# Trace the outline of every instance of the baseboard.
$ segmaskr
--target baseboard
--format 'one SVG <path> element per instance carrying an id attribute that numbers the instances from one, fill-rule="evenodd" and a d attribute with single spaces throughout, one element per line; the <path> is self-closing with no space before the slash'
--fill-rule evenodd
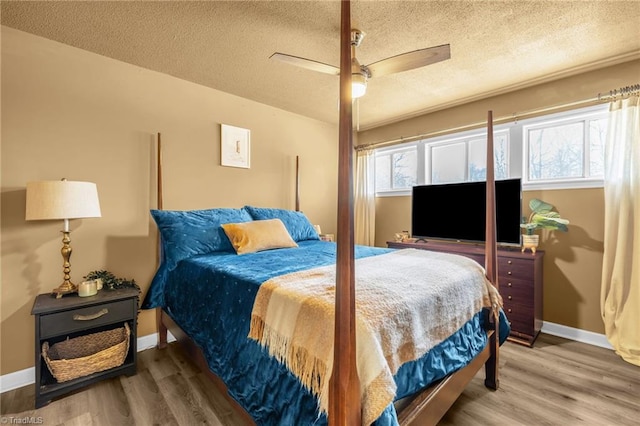
<path id="1" fill-rule="evenodd" d="M 548 334 L 604 348 L 609 349 L 613 349 L 604 335 L 592 332 L 544 321 L 541 332 Z M 25 369 L 0 376 L 0 393 L 2 393 L 35 383 L 35 367 Z M 158 341 L 158 333 L 137 337 L 137 348 L 138 352 L 155 347 Z M 175 342 L 175 337 L 168 333 L 168 342 Z"/>
<path id="2" fill-rule="evenodd" d="M 137 338 L 137 352 L 138 352 L 156 347 L 158 342 L 158 333 L 148 335 Z M 166 333 L 168 334 L 167 339 L 169 343 L 176 340 L 174 336 L 169 332 Z"/>
<path id="3" fill-rule="evenodd" d="M 0 393 L 2 393 L 35 383 L 35 367 L 31 367 L 26 369 L 7 374 L 0 376 Z M 137 350 L 138 352 L 152 348 L 156 346 L 158 341 L 158 333 L 148 335 L 137 338 Z M 168 333 L 168 342 L 172 342 L 176 340 L 174 336 Z"/>
<path id="4" fill-rule="evenodd" d="M 605 335 L 566 326 L 554 323 L 544 321 L 542 327 L 541 332 L 552 335 L 600 347 L 613 350 L 613 348 L 607 339 Z"/>

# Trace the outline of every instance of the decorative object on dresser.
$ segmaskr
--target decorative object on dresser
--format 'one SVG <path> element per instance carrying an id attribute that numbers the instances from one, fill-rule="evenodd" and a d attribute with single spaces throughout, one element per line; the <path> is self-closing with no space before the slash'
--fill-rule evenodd
<path id="1" fill-rule="evenodd" d="M 63 267 L 64 279 L 62 284 L 52 291 L 59 299 L 62 295 L 77 292 L 77 286 L 71 282 L 70 273 L 70 258 L 71 254 L 69 220 L 71 219 L 101 217 L 101 214 L 96 184 L 88 182 L 70 181 L 63 179 L 59 181 L 46 181 L 28 182 L 26 189 L 26 220 L 64 220 L 62 247 Z"/>
<path id="2" fill-rule="evenodd" d="M 532 347 L 542 327 L 543 263 L 544 251 L 537 251 L 532 255 L 523 253 L 516 248 L 502 248 L 497 249 L 498 261 L 498 287 L 504 303 L 503 309 L 511 326 L 509 340 L 518 343 Z M 485 260 L 484 245 L 431 240 L 427 242 L 399 242 L 391 241 L 387 242 L 388 248 L 416 248 L 426 250 L 458 254 L 468 257 L 483 265 Z"/>
<path id="3" fill-rule="evenodd" d="M 534 198 L 529 202 L 529 206 L 532 212 L 526 220 L 523 216 L 523 222 L 520 226 L 527 231 L 523 237 L 522 252 L 529 248 L 535 255 L 539 241 L 539 235 L 533 233 L 537 229 L 546 229 L 567 232 L 569 221 L 560 217 L 559 213 L 554 211 L 552 205 L 541 200 Z"/>
<path id="4" fill-rule="evenodd" d="M 31 314 L 35 316 L 35 409 L 39 408 L 47 404 L 53 399 L 101 380 L 123 374 L 130 375 L 136 374 L 138 290 L 134 288 L 121 288 L 113 291 L 99 291 L 96 295 L 89 297 L 80 297 L 73 295 L 60 299 L 54 298 L 49 294 L 42 294 L 36 297 Z"/>

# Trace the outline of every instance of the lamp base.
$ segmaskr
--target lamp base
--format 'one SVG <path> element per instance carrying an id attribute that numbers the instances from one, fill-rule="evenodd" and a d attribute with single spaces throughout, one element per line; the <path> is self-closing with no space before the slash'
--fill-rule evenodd
<path id="1" fill-rule="evenodd" d="M 61 298 L 64 294 L 68 294 L 77 292 L 77 286 L 70 281 L 70 257 L 73 249 L 71 248 L 67 221 L 65 221 L 65 230 L 62 231 L 63 235 L 63 246 L 61 249 L 61 253 L 63 257 L 63 269 L 64 279 L 61 285 L 52 291 L 53 294 L 56 294 L 56 298 Z"/>
<path id="2" fill-rule="evenodd" d="M 76 293 L 77 291 L 77 286 L 69 281 L 66 281 L 58 287 L 52 290 L 52 294 L 56 294 L 56 298 L 60 298 L 64 295 L 67 294 Z"/>

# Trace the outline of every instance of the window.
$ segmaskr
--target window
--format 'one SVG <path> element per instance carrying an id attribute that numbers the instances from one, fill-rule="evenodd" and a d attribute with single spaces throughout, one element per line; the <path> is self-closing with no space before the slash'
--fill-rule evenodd
<path id="1" fill-rule="evenodd" d="M 425 158 L 426 170 L 425 183 L 439 184 L 472 181 L 484 181 L 486 177 L 486 134 L 476 132 L 461 138 L 450 138 L 437 142 L 431 142 L 425 141 L 427 158 Z M 494 163 L 496 179 L 504 179 L 508 177 L 508 149 L 509 135 L 507 130 L 494 131 Z"/>
<path id="2" fill-rule="evenodd" d="M 524 184 L 542 184 L 546 182 L 551 184 L 568 183 L 572 182 L 581 187 L 580 182 L 601 182 L 604 175 L 604 145 L 606 136 L 607 120 L 605 111 L 594 111 L 589 113 L 575 114 L 565 114 L 554 120 L 547 119 L 523 126 L 525 145 L 525 165 Z"/>
<path id="3" fill-rule="evenodd" d="M 417 150 L 415 144 L 414 146 L 383 150 L 376 150 L 375 161 L 375 186 L 377 192 L 385 192 L 410 191 L 412 187 L 417 184 Z"/>
<path id="4" fill-rule="evenodd" d="M 496 180 L 521 177 L 524 189 L 551 189 L 602 186 L 604 173 L 604 146 L 607 129 L 607 105 L 599 106 L 523 120 L 494 126 L 494 162 Z M 425 139 L 391 147 L 377 149 L 375 157 L 375 183 L 377 196 L 410 195 L 412 185 L 435 184 L 486 180 L 486 133 L 479 129 L 440 137 Z"/>

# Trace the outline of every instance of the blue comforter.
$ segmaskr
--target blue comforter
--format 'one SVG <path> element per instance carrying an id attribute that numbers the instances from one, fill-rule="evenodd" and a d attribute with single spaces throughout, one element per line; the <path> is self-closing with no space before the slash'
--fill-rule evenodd
<path id="1" fill-rule="evenodd" d="M 258 425 L 327 425 L 326 416 L 318 413 L 316 400 L 283 365 L 278 362 L 254 341 L 247 338 L 253 304 L 260 284 L 270 278 L 284 274 L 335 263 L 335 244 L 316 240 L 300 241 L 298 248 L 279 249 L 243 255 L 227 252 L 218 252 L 197 256 L 181 261 L 175 269 L 169 271 L 164 265 L 159 268 L 143 303 L 143 309 L 162 307 L 173 319 L 201 348 L 207 359 L 210 369 L 226 383 L 230 394 L 254 419 Z M 434 348 L 421 359 L 402 365 L 395 377 L 398 387 L 396 399 L 403 398 L 463 367 L 481 351 L 487 343 L 483 312 L 479 312 L 452 336 Z M 398 425 L 395 408 L 391 404 L 376 422 L 375 426 Z M 374 256 L 390 251 L 390 249 L 355 246 L 355 258 Z M 508 322 L 501 312 L 500 343 L 504 341 L 509 332 Z"/>

